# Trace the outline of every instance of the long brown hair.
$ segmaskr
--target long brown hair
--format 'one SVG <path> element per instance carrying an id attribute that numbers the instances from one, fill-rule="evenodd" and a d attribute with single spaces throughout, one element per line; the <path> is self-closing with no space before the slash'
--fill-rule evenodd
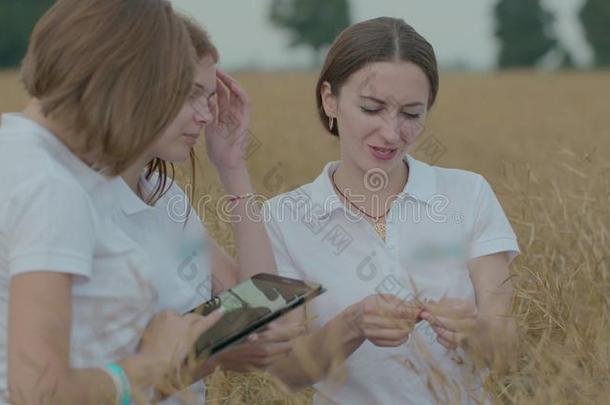
<path id="1" fill-rule="evenodd" d="M 369 63 L 395 61 L 411 62 L 420 67 L 426 75 L 430 84 L 430 93 L 428 109 L 434 104 L 439 87 L 439 76 L 436 58 L 432 45 L 401 18 L 380 17 L 352 25 L 341 32 L 332 45 L 326 58 L 316 86 L 316 99 L 319 118 L 325 129 L 334 135 L 339 136 L 337 124 L 331 130 L 329 126 L 329 118 L 326 114 L 322 105 L 321 90 L 324 82 L 328 82 L 331 86 L 332 93 L 337 97 L 343 85 L 351 75 Z"/>
<path id="2" fill-rule="evenodd" d="M 157 157 L 152 160 L 148 163 L 145 177 L 148 181 L 156 172 L 158 175 L 158 180 L 153 191 L 149 197 L 147 202 L 152 205 L 162 197 L 169 189 L 173 183 L 175 175 L 175 168 L 174 164 Z M 209 35 L 203 27 L 191 18 L 181 15 L 180 17 L 186 28 L 195 51 L 196 56 L 198 60 L 210 55 L 216 64 L 219 59 L 218 51 L 211 41 Z M 197 157 L 193 148 L 189 155 L 191 173 L 189 199 L 193 203 L 196 185 L 196 179 Z M 187 215 L 187 219 L 190 212 L 190 203 Z M 168 185 L 168 178 L 171 180 Z"/>
<path id="3" fill-rule="evenodd" d="M 76 136 L 74 150 L 94 168 L 112 176 L 117 175 L 133 164 L 175 118 L 191 92 L 196 58 L 191 39 L 182 19 L 174 12 L 170 3 L 164 0 L 58 0 L 35 25 L 21 70 L 22 80 L 29 94 L 40 101 L 43 114 L 52 119 Z"/>

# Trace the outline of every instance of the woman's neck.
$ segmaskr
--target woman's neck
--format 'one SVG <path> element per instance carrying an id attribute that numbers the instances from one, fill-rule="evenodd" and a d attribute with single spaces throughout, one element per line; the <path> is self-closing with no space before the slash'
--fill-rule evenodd
<path id="1" fill-rule="evenodd" d="M 376 169 L 366 172 L 352 162 L 343 160 L 333 175 L 335 187 L 349 199 L 348 203 L 353 204 L 363 210 L 368 214 L 374 217 L 382 216 L 387 212 L 396 196 L 403 191 L 408 178 L 408 165 L 405 163 L 398 165 L 390 172 L 386 172 L 381 169 Z"/>

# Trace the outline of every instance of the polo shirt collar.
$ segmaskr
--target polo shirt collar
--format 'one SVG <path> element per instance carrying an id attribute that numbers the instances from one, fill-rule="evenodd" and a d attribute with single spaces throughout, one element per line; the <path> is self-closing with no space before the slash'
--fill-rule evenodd
<path id="1" fill-rule="evenodd" d="M 418 161 L 406 153 L 403 159 L 409 165 L 409 177 L 406 185 L 402 192 L 398 194 L 398 199 L 402 200 L 410 197 L 428 205 L 436 193 L 436 180 L 433 167 L 424 162 Z M 331 179 L 331 175 L 337 168 L 340 162 L 338 161 L 333 161 L 326 164 L 322 172 L 314 181 L 312 185 L 310 196 L 312 203 L 316 205 L 321 214 L 328 215 L 337 209 L 345 209 L 345 207 L 335 191 Z"/>
<path id="2" fill-rule="evenodd" d="M 126 215 L 130 215 L 149 210 L 154 209 L 154 207 L 149 205 L 140 198 L 129 186 L 122 177 L 118 176 L 116 188 L 117 192 L 117 198 L 122 210 Z M 146 194 L 150 193 L 152 188 L 149 182 L 142 175 L 140 178 L 140 186 Z"/>
<path id="3" fill-rule="evenodd" d="M 410 197 L 428 205 L 430 202 L 437 193 L 437 189 L 435 173 L 433 167 L 426 163 L 415 159 L 409 155 L 407 153 L 404 158 L 409 167 L 409 177 L 404 189 L 399 195 L 399 198 Z"/>

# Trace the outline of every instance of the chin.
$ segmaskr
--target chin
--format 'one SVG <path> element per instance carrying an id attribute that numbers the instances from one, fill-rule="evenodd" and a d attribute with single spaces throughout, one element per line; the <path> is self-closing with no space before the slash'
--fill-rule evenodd
<path id="1" fill-rule="evenodd" d="M 190 150 L 188 151 L 183 151 L 175 153 L 168 153 L 161 155 L 159 155 L 159 158 L 167 162 L 175 163 L 177 164 L 186 162 L 189 159 L 190 155 Z"/>

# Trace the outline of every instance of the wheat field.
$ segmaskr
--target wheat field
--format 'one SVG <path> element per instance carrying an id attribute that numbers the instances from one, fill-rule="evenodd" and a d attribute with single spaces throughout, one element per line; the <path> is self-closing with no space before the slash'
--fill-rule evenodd
<path id="1" fill-rule="evenodd" d="M 610 161 L 610 72 L 575 72 L 547 73 L 516 71 L 490 74 L 442 73 L 439 99 L 428 119 L 426 130 L 412 152 L 416 158 L 441 166 L 462 168 L 483 174 L 494 188 L 518 236 L 522 254 L 512 265 L 515 287 L 514 314 L 519 319 L 522 351 L 517 372 L 504 376 L 492 376 L 487 383 L 498 403 L 541 404 L 574 404 L 605 403 L 610 396 Z M 251 97 L 253 107 L 252 136 L 248 162 L 257 191 L 269 197 L 313 180 L 326 162 L 338 158 L 338 141 L 324 133 L 316 117 L 313 91 L 317 74 L 308 72 L 278 73 L 243 73 L 235 74 Z M 284 404 L 309 402 L 311 391 L 289 398 L 263 374 L 238 375 L 219 372 L 208 379 L 208 403 Z M 0 112 L 21 109 L 27 99 L 14 72 L 0 73 Z M 218 196 L 223 192 L 200 144 L 196 193 Z M 233 254 L 234 249 L 229 226 L 218 221 L 213 212 L 200 212 L 211 234 Z"/>

